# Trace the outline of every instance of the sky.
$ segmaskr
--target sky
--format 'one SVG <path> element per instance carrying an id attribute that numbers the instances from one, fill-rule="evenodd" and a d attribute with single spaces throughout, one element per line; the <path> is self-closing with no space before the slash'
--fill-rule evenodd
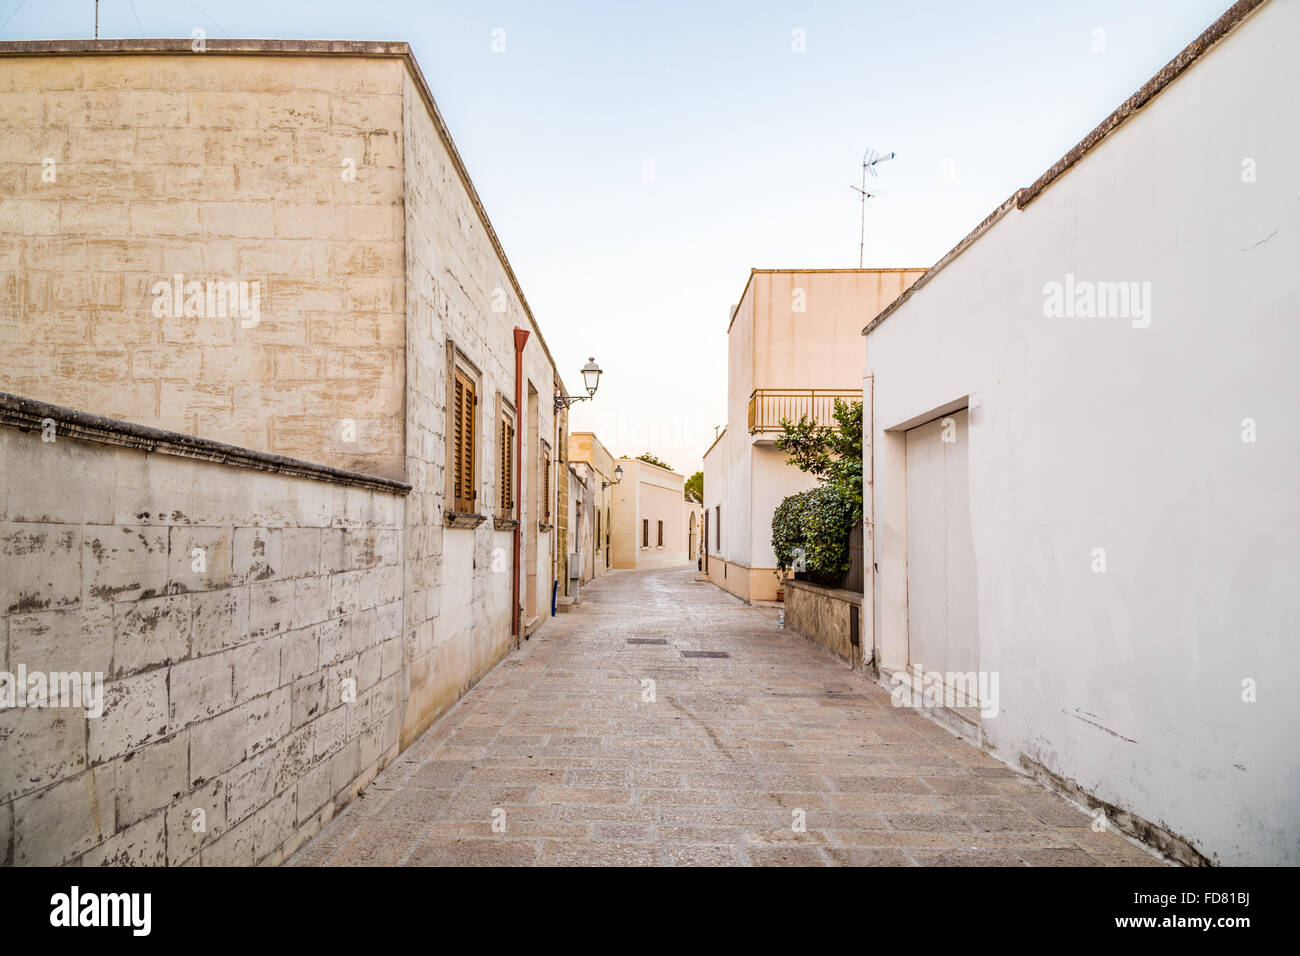
<path id="1" fill-rule="evenodd" d="M 594 401 L 574 405 L 570 430 L 594 430 L 615 456 L 651 452 L 686 475 L 695 471 L 726 415 L 726 323 L 752 268 L 844 268 L 858 265 L 860 209 L 856 192 L 864 149 L 897 153 L 874 182 L 881 194 L 867 202 L 866 267 L 929 267 L 1017 188 L 1028 185 L 1221 14 L 1230 0 L 781 0 L 458 2 L 386 0 L 101 0 L 100 37 L 188 37 L 199 27 L 210 37 L 396 40 L 410 43 L 569 389 L 581 393 L 580 366 L 592 355 L 605 372 Z M 88 38 L 93 35 L 93 0 L 0 0 L 0 40 Z"/>

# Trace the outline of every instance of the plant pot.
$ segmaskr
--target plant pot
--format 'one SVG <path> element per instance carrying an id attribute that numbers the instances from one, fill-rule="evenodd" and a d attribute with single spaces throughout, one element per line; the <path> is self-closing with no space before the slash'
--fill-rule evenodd
<path id="1" fill-rule="evenodd" d="M 784 602 L 784 588 L 778 588 L 776 592 L 776 601 L 780 602 Z"/>

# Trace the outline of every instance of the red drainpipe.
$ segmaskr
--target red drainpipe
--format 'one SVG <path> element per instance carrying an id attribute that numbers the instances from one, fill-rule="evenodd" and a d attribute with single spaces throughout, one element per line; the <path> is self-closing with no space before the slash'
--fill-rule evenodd
<path id="1" fill-rule="evenodd" d="M 518 643 L 521 636 L 520 589 L 520 568 L 522 501 L 521 471 L 522 467 L 522 441 L 525 413 L 522 403 L 523 371 L 522 366 L 522 355 L 530 333 L 516 326 L 514 330 L 515 363 L 516 452 L 514 464 L 515 514 L 515 526 L 513 534 L 512 569 L 512 633 Z"/>

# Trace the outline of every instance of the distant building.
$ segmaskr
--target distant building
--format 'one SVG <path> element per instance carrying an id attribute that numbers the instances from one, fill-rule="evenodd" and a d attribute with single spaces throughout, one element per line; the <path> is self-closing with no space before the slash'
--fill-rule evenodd
<path id="1" fill-rule="evenodd" d="M 687 564 L 688 511 L 684 504 L 684 476 L 636 458 L 620 458 L 616 465 L 623 467 L 623 480 L 613 488 L 613 567 L 623 569 L 644 569 L 678 567 Z"/>
<path id="2" fill-rule="evenodd" d="M 613 504 L 617 477 L 614 471 L 619 463 L 592 432 L 572 432 L 569 436 L 569 456 L 572 467 L 582 472 L 590 490 L 588 513 L 581 540 L 577 549 L 585 554 L 580 580 L 585 583 L 613 568 Z"/>
<path id="3" fill-rule="evenodd" d="M 703 538 L 707 545 L 705 560 L 710 581 L 745 600 L 775 600 L 778 580 L 771 540 L 771 518 L 783 498 L 815 486 L 815 479 L 786 464 L 786 455 L 773 447 L 783 418 L 797 421 L 803 414 L 822 424 L 831 424 L 835 400 L 861 401 L 862 383 L 859 335 L 863 316 L 874 315 L 924 273 L 923 269 L 852 269 L 844 270 L 753 270 L 732 315 L 728 330 L 727 425 L 704 456 Z"/>

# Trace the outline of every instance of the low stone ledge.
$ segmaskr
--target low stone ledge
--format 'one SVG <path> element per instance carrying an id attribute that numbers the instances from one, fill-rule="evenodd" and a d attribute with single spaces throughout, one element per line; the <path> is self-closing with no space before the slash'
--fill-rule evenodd
<path id="1" fill-rule="evenodd" d="M 786 580 L 783 585 L 785 590 L 785 627 L 801 636 L 828 648 L 856 669 L 863 667 L 860 643 L 862 594 L 854 591 L 827 587 L 800 580 Z"/>
<path id="2" fill-rule="evenodd" d="M 106 444 L 284 475 L 407 495 L 413 486 L 405 482 L 227 444 L 199 437 L 101 416 L 0 391 L 0 424 L 24 431 L 42 431 L 53 421 L 56 437 Z"/>
<path id="3" fill-rule="evenodd" d="M 519 522 L 515 519 L 494 517 L 493 524 L 495 531 L 512 531 L 518 526 Z"/>

